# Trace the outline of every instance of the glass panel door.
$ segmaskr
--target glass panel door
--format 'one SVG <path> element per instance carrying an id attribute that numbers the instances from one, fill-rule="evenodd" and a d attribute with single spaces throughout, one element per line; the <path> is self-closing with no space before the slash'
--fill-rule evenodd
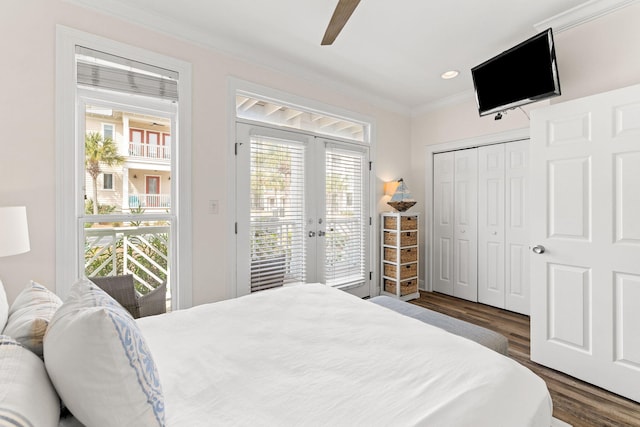
<path id="1" fill-rule="evenodd" d="M 325 141 L 325 204 L 326 234 L 324 242 L 324 258 L 321 262 L 324 266 L 324 283 L 332 286 L 354 288 L 368 283 L 367 246 L 367 232 L 369 220 L 367 197 L 368 166 L 367 151 L 361 147 Z"/>
<path id="2" fill-rule="evenodd" d="M 305 219 L 305 180 L 304 173 L 306 145 L 299 142 L 262 136 L 252 136 L 250 142 L 250 160 L 251 164 L 250 177 L 251 192 L 250 227 L 251 259 L 251 292 L 281 286 L 286 283 L 305 281 L 305 263 L 306 259 L 304 231 Z"/>
<path id="3" fill-rule="evenodd" d="M 237 294 L 240 295 L 289 284 L 319 282 L 344 289 L 360 296 L 369 296 L 369 273 L 368 238 L 369 226 L 368 199 L 368 148 L 352 144 L 331 141 L 305 134 L 239 123 L 237 129 L 238 138 L 237 151 Z"/>

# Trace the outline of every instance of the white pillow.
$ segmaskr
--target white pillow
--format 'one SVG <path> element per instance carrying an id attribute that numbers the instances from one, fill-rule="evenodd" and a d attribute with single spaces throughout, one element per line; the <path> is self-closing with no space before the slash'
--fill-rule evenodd
<path id="1" fill-rule="evenodd" d="M 8 316 L 9 307 L 7 297 L 1 279 L 0 281 L 0 333 L 3 331 L 7 322 Z"/>
<path id="2" fill-rule="evenodd" d="M 5 426 L 30 427 L 34 426 L 51 427 L 58 426 L 60 411 L 60 401 L 49 379 L 42 360 L 10 337 L 0 335 L 0 397 L 0 425 Z"/>
<path id="3" fill-rule="evenodd" d="M 158 373 L 155 364 L 140 330 L 130 314 L 113 299 L 89 280 L 82 280 L 72 286 L 69 296 L 53 317 L 44 339 L 44 355 L 46 368 L 55 387 L 67 408 L 82 423 L 89 426 L 114 427 L 137 426 L 164 426 L 164 400 Z"/>
<path id="4" fill-rule="evenodd" d="M 30 280 L 28 285 L 19 294 L 11 305 L 8 320 L 5 328 L 4 333 L 17 341 L 40 357 L 43 355 L 42 344 L 45 333 L 49 323 L 57 309 L 63 304 L 59 297 L 42 285 Z"/>

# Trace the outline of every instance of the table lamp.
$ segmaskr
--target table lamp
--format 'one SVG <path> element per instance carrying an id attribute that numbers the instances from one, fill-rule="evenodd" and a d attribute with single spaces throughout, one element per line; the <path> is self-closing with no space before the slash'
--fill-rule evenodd
<path id="1" fill-rule="evenodd" d="M 22 206 L 18 207 L 0 207 L 0 257 L 15 255 L 24 253 L 29 251 L 30 247 L 27 218 L 26 211 L 26 207 Z"/>

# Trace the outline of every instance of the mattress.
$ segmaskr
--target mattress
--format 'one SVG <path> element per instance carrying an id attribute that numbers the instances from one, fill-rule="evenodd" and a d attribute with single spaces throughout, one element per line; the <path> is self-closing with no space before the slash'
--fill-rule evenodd
<path id="1" fill-rule="evenodd" d="M 550 426 L 552 409 L 550 396 L 543 380 L 518 363 L 476 343 L 324 285 L 306 284 L 265 291 L 247 296 L 138 320 L 157 365 L 165 397 L 167 426 L 205 426 L 218 425 L 249 426 L 391 426 Z"/>

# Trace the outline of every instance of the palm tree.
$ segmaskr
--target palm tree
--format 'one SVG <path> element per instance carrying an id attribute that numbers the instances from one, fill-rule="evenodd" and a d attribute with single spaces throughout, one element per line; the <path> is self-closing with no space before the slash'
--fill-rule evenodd
<path id="1" fill-rule="evenodd" d="M 125 161 L 124 157 L 118 154 L 118 148 L 116 143 L 110 138 L 103 138 L 99 132 L 90 132 L 85 137 L 85 164 L 86 170 L 92 178 L 93 184 L 93 214 L 98 215 L 97 184 L 97 178 L 101 171 L 101 164 L 109 166 L 120 165 Z"/>

